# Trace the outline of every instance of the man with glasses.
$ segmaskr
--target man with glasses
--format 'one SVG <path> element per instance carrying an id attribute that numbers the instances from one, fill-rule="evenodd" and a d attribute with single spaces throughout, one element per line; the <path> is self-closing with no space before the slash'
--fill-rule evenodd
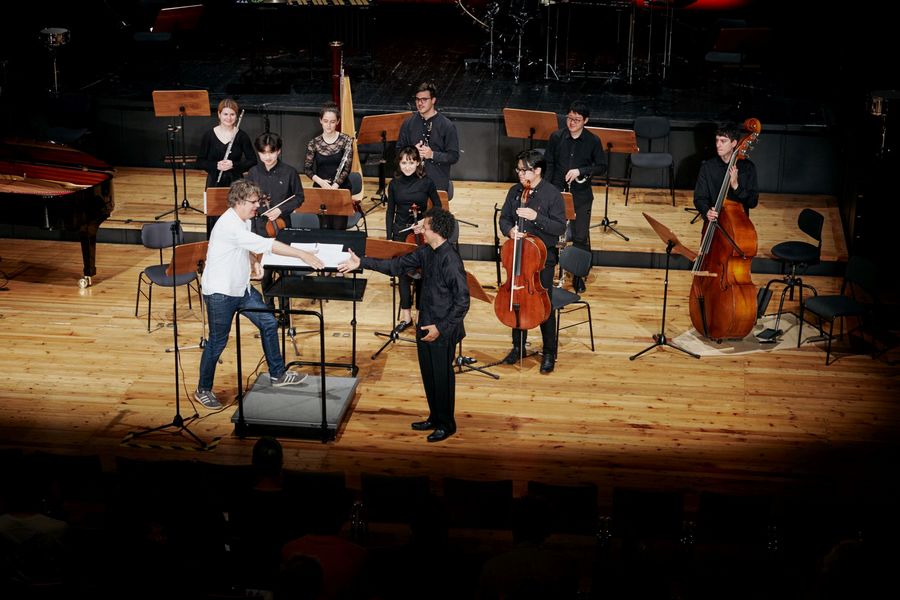
<path id="1" fill-rule="evenodd" d="M 547 289 L 547 294 L 552 294 L 554 270 L 558 262 L 558 249 L 556 245 L 559 236 L 565 232 L 566 224 L 565 207 L 560 191 L 543 178 L 547 165 L 545 156 L 536 150 L 525 150 L 517 156 L 516 172 L 520 181 L 508 191 L 501 213 L 499 223 L 501 231 L 511 239 L 524 237 L 530 235 L 538 238 L 546 245 L 547 255 L 544 266 L 540 273 L 541 285 Z M 540 369 L 541 374 L 554 371 L 557 348 L 555 322 L 552 309 L 549 316 L 540 326 L 543 342 L 543 357 Z M 513 364 L 523 358 L 527 331 L 513 328 L 512 332 L 513 348 L 502 362 L 506 364 Z M 522 205 L 522 195 L 526 185 L 530 188 L 527 203 Z M 517 221 L 523 219 L 523 228 L 519 230 Z"/>
<path id="2" fill-rule="evenodd" d="M 590 113 L 589 108 L 584 102 L 576 101 L 570 106 L 566 119 L 566 127 L 551 134 L 545 153 L 547 164 L 546 179 L 561 191 L 571 191 L 576 216 L 572 231 L 572 240 L 575 247 L 590 251 L 590 239 L 589 232 L 593 198 L 591 180 L 592 176 L 606 173 L 607 163 L 600 138 L 585 129 Z M 586 287 L 582 278 L 576 276 L 573 280 L 573 288 L 576 293 L 584 292 Z"/>
<path id="3" fill-rule="evenodd" d="M 452 198 L 450 187 L 450 170 L 452 165 L 458 162 L 460 154 L 458 136 L 455 125 L 446 117 L 436 110 L 437 95 L 435 85 L 429 81 L 420 85 L 415 94 L 416 114 L 407 119 L 401 126 L 396 146 L 397 150 L 407 146 L 413 146 L 417 148 L 424 163 L 427 176 L 435 183 L 437 189 L 447 191 L 448 197 Z"/>
<path id="4" fill-rule="evenodd" d="M 205 407 L 213 409 L 222 407 L 212 389 L 217 363 L 226 345 L 235 315 L 239 309 L 268 309 L 259 292 L 250 285 L 251 274 L 256 280 L 264 274 L 258 255 L 271 253 L 298 258 L 314 268 L 320 269 L 325 265 L 314 254 L 291 247 L 274 239 L 260 236 L 251 231 L 251 220 L 256 216 L 260 201 L 260 187 L 249 180 L 237 180 L 230 187 L 227 201 L 228 209 L 220 216 L 211 232 L 202 281 L 202 289 L 207 309 L 209 334 L 201 359 L 198 385 L 193 397 Z M 306 375 L 287 370 L 279 348 L 276 318 L 269 312 L 249 312 L 244 314 L 258 328 L 272 384 L 276 387 L 300 384 Z"/>

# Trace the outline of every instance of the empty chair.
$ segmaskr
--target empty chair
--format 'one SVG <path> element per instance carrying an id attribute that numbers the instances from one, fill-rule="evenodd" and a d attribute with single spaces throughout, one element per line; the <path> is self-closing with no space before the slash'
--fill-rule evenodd
<path id="1" fill-rule="evenodd" d="M 291 221 L 291 226 L 294 228 L 317 229 L 320 227 L 320 222 L 318 214 L 294 212 L 290 215 Z"/>
<path id="2" fill-rule="evenodd" d="M 152 295 L 153 285 L 173 288 L 181 286 L 188 286 L 188 294 L 189 308 L 191 304 L 190 289 L 194 289 L 200 298 L 199 281 L 196 270 L 172 276 L 167 274 L 168 264 L 163 262 L 163 249 L 172 247 L 183 243 L 183 232 L 179 223 L 165 222 L 144 223 L 141 232 L 142 244 L 147 248 L 159 250 L 159 263 L 145 268 L 139 275 L 137 289 L 135 309 L 135 316 L 138 317 L 139 302 L 141 295 L 148 300 L 147 329 L 150 333 L 150 322 L 152 310 Z M 177 231 L 173 237 L 173 228 L 177 225 Z M 145 294 L 143 290 L 143 284 L 148 286 Z"/>
<path id="3" fill-rule="evenodd" d="M 815 241 L 815 245 L 806 241 L 798 240 L 781 242 L 772 247 L 771 254 L 781 262 L 782 277 L 768 281 L 759 304 L 758 317 L 762 316 L 771 296 L 770 287 L 774 284 L 784 285 L 776 317 L 774 328 L 764 331 L 759 337 L 765 340 L 773 340 L 780 335 L 779 325 L 785 298 L 789 291 L 789 300 L 793 300 L 795 287 L 799 289 L 801 306 L 803 299 L 803 287 L 811 290 L 814 295 L 817 293 L 814 287 L 803 282 L 801 275 L 809 266 L 817 264 L 820 260 L 824 219 L 823 215 L 807 207 L 799 214 L 797 223 L 800 230 Z"/>
<path id="4" fill-rule="evenodd" d="M 654 151 L 654 145 L 667 143 L 668 137 L 671 129 L 669 119 L 662 116 L 644 116 L 635 118 L 634 125 L 634 131 L 639 144 L 641 139 L 647 140 L 647 151 L 631 153 L 627 158 L 625 193 L 625 202 L 627 206 L 634 168 L 657 170 L 664 170 L 668 172 L 668 180 L 673 206 L 675 206 L 674 181 L 674 160 L 672 154 L 668 152 Z"/>
<path id="5" fill-rule="evenodd" d="M 683 495 L 676 491 L 658 491 L 615 487 L 613 491 L 613 524 L 617 535 L 625 539 L 659 540 L 673 543 L 681 541 L 683 530 Z"/>
<path id="6" fill-rule="evenodd" d="M 595 351 L 590 304 L 574 292 L 559 287 L 552 290 L 551 299 L 552 308 L 556 313 L 556 334 L 558 347 L 559 332 L 563 329 L 574 327 L 580 324 L 587 323 L 589 327 L 591 346 L 591 350 Z M 568 246 L 562 250 L 559 256 L 559 263 L 561 269 L 570 273 L 575 277 L 586 278 L 590 270 L 592 258 L 591 252 L 574 246 Z M 587 319 L 563 326 L 560 325 L 562 315 L 582 309 L 587 309 Z"/>
<path id="7" fill-rule="evenodd" d="M 840 337 L 843 337 L 844 320 L 848 318 L 857 318 L 863 323 L 870 314 L 874 303 L 877 283 L 875 264 L 864 258 L 855 255 L 848 262 L 843 283 L 839 294 L 815 296 L 801 303 L 800 312 L 800 328 L 798 338 L 798 348 L 802 339 L 802 329 L 804 321 L 804 312 L 809 312 L 818 317 L 820 334 L 824 336 L 822 325 L 825 320 L 831 324 L 826 340 L 826 365 L 829 364 L 832 345 L 834 324 L 836 320 L 841 319 Z"/>
<path id="8" fill-rule="evenodd" d="M 397 476 L 363 473 L 361 477 L 361 496 L 369 521 L 399 523 L 411 523 L 419 510 L 425 503 L 430 494 L 428 477 L 424 476 Z"/>
<path id="9" fill-rule="evenodd" d="M 363 222 L 363 228 L 367 233 L 367 225 L 365 215 L 358 203 L 354 202 L 355 210 L 354 214 L 348 217 L 347 229 L 354 228 L 359 229 L 359 223 Z M 351 196 L 355 196 L 361 193 L 363 183 L 361 173 L 351 171 L 348 176 L 351 187 Z"/>

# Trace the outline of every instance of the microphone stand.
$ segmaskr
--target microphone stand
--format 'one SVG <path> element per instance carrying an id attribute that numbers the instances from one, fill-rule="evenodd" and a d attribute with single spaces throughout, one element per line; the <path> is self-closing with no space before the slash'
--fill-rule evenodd
<path id="1" fill-rule="evenodd" d="M 180 413 L 180 382 L 179 378 L 180 364 L 180 350 L 178 344 L 177 299 L 177 286 L 173 286 L 173 330 L 174 344 L 173 349 L 174 357 L 175 389 L 175 415 L 170 423 L 156 427 L 128 433 L 123 440 L 123 444 L 141 436 L 175 427 L 178 432 L 186 432 L 197 444 L 200 450 L 209 450 L 209 444 L 203 441 L 187 427 L 189 423 L 199 418 L 199 413 L 195 410 L 194 414 L 186 419 Z M 172 224 L 172 266 L 176 263 L 177 246 L 181 240 L 181 224 L 178 217 L 177 175 L 173 162 L 173 173 L 175 185 L 174 201 L 175 207 L 173 211 L 175 215 L 175 220 Z M 178 129 L 173 123 L 168 128 L 168 141 L 171 145 L 174 157 L 176 133 Z M 178 274 L 172 273 L 173 281 Z"/>

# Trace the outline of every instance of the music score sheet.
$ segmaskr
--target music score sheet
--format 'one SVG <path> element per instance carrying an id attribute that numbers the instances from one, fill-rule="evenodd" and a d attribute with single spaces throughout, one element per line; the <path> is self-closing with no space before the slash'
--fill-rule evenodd
<path id="1" fill-rule="evenodd" d="M 313 253 L 323 262 L 326 268 L 337 268 L 340 263 L 347 261 L 350 257 L 349 252 L 344 252 L 342 244 L 308 243 L 291 243 L 290 246 L 297 249 Z M 262 257 L 262 266 L 295 267 L 299 268 L 310 267 L 303 259 L 273 254 L 267 254 Z"/>

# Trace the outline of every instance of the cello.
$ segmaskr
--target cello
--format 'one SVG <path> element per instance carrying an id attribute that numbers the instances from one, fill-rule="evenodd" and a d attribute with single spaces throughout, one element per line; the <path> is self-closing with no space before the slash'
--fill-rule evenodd
<path id="1" fill-rule="evenodd" d="M 743 338 L 752 330 L 757 314 L 756 287 L 752 282 L 750 270 L 752 258 L 757 254 L 757 233 L 740 203 L 725 199 L 730 183 L 730 170 L 739 160 L 747 157 L 761 130 L 760 120 L 750 118 L 743 125 L 749 133 L 743 137 L 733 151 L 714 208 L 719 213 L 717 220 L 709 223 L 705 229 L 700 249 L 692 268 L 693 280 L 689 299 L 691 320 L 695 329 L 709 339 Z"/>
<path id="2" fill-rule="evenodd" d="M 507 273 L 506 281 L 499 288 L 494 300 L 494 311 L 501 323 L 511 328 L 528 330 L 537 327 L 549 318 L 551 307 L 549 296 L 540 279 L 540 274 L 546 262 L 547 250 L 542 240 L 531 235 L 520 239 L 516 238 L 507 240 L 501 248 L 501 261 Z M 531 189 L 529 185 L 525 185 L 520 195 L 520 207 L 526 207 Z M 517 232 L 523 232 L 525 218 L 519 217 L 517 221 Z"/>

